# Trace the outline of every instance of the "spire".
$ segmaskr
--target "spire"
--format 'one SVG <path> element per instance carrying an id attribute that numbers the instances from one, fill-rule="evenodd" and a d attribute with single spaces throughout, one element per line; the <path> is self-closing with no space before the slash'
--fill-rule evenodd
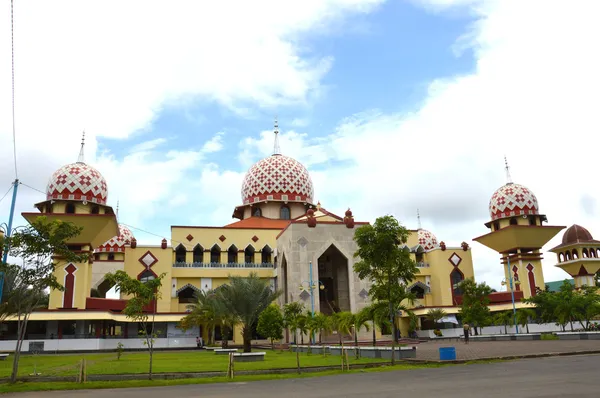
<path id="1" fill-rule="evenodd" d="M 85 136 L 85 131 L 83 131 L 82 135 L 81 146 L 79 156 L 77 162 L 80 163 L 84 163 L 84 154 Z"/>
<path id="2" fill-rule="evenodd" d="M 274 149 L 273 154 L 276 155 L 280 155 L 281 153 L 279 142 L 279 136 L 278 138 L 279 132 L 277 117 L 275 117 L 274 128 L 275 139 L 274 142 Z"/>
<path id="3" fill-rule="evenodd" d="M 117 201 L 116 210 L 116 217 L 118 221 L 119 211 L 119 201 Z"/>
<path id="4" fill-rule="evenodd" d="M 417 209 L 417 214 L 418 224 L 418 228 L 419 230 L 422 229 L 420 214 L 419 209 Z"/>
<path id="5" fill-rule="evenodd" d="M 510 172 L 510 168 L 508 164 L 507 158 L 508 157 L 504 156 L 505 168 L 507 183 L 508 184 L 512 184 L 512 180 Z"/>

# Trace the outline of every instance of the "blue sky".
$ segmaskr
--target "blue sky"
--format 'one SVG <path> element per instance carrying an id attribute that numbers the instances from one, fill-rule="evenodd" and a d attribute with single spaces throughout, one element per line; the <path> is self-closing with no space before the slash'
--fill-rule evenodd
<path id="1" fill-rule="evenodd" d="M 600 5 L 593 1 L 419 0 L 275 0 L 202 2 L 183 0 L 175 2 L 131 0 L 120 4 L 119 13 L 102 1 L 72 0 L 55 4 L 33 0 L 15 5 L 18 33 L 15 37 L 17 148 L 20 180 L 43 191 L 53 170 L 77 159 L 81 130 L 87 131 L 86 159 L 108 179 L 109 205 L 120 204 L 120 221 L 131 226 L 139 241 L 157 245 L 173 225 L 223 225 L 231 221 L 232 208 L 241 203 L 240 190 L 244 174 L 253 162 L 271 153 L 273 116 L 279 116 L 282 152 L 306 164 L 315 185 L 315 199 L 332 212 L 343 213 L 349 206 L 358 220 L 373 221 L 378 216 L 391 213 L 411 229 L 417 227 L 416 212 L 419 207 L 423 226 L 449 245 L 472 244 L 477 278 L 499 289 L 502 273 L 496 254 L 471 240 L 487 231 L 483 225 L 489 219 L 488 202 L 494 190 L 505 183 L 504 156 L 508 156 L 514 180 L 533 190 L 552 225 L 582 224 L 594 232 L 594 225 L 600 225 L 599 190 L 593 181 L 598 140 L 597 94 L 600 90 L 600 59 L 594 50 L 600 30 L 594 18 Z M 0 8 L 0 115 L 10 115 L 10 8 Z M 11 119 L 0 118 L 0 196 L 13 180 Z M 17 205 L 18 212 L 27 211 L 45 195 L 22 186 Z M 554 257 L 548 254 L 544 265 L 548 280 L 566 276 L 553 267 Z M 9 202 L 0 201 L 0 222 L 7 218 Z M 567 166 L 575 160 L 580 171 L 574 174 Z M 546 248 L 561 239 L 559 234 Z"/>

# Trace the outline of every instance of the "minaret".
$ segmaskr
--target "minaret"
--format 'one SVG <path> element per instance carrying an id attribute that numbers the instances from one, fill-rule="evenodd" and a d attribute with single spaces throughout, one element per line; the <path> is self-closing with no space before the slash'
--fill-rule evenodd
<path id="1" fill-rule="evenodd" d="M 281 155 L 281 151 L 279 141 L 279 131 L 277 117 L 275 117 L 274 128 L 274 136 L 275 134 L 274 141 L 274 147 L 273 154 L 276 155 Z"/>
<path id="2" fill-rule="evenodd" d="M 595 286 L 594 276 L 600 269 L 600 241 L 594 240 L 590 232 L 584 227 L 577 225 L 573 225 L 564 232 L 561 244 L 549 250 L 556 254 L 558 262 L 555 266 L 560 268 L 574 278 L 576 288 L 580 288 L 584 286 Z"/>
<path id="3" fill-rule="evenodd" d="M 505 167 L 507 183 L 495 191 L 489 203 L 489 209 L 491 220 L 484 225 L 492 231 L 487 234 L 473 239 L 496 251 L 500 254 L 505 274 L 505 282 L 509 291 L 522 291 L 524 299 L 536 295 L 536 287 L 543 289 L 545 285 L 542 267 L 542 247 L 560 231 L 565 226 L 545 226 L 541 224 L 548 221 L 545 215 L 539 213 L 539 207 L 537 199 L 533 192 L 523 186 L 512 182 L 508 163 L 505 157 Z"/>
<path id="4" fill-rule="evenodd" d="M 85 137 L 85 131 L 83 131 L 82 136 L 81 145 L 79 154 L 77 162 L 80 163 L 85 163 L 84 159 L 84 155 Z"/>

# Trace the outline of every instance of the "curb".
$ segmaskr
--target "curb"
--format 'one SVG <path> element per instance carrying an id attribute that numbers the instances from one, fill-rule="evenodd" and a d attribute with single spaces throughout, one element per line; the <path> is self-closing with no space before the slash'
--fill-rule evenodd
<path id="1" fill-rule="evenodd" d="M 582 351 L 562 352 L 516 355 L 493 357 L 486 357 L 463 360 L 445 360 L 447 361 L 438 360 L 406 359 L 403 361 L 410 362 L 428 364 L 463 364 L 473 362 L 485 361 L 504 360 L 529 359 L 550 357 L 567 356 L 589 355 L 600 354 L 600 350 L 586 350 Z"/>

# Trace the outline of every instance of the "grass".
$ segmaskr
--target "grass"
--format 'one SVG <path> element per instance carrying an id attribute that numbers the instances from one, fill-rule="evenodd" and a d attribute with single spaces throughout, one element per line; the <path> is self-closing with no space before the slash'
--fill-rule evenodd
<path id="1" fill-rule="evenodd" d="M 430 368 L 437 368 L 447 366 L 458 366 L 449 364 L 399 364 L 399 365 L 347 371 L 336 370 L 324 371 L 316 373 L 290 374 L 243 375 L 241 376 L 235 376 L 234 380 L 229 380 L 224 377 L 217 377 L 192 379 L 148 380 L 115 381 L 105 382 L 89 382 L 82 384 L 71 382 L 20 382 L 13 385 L 4 384 L 0 386 L 0 393 L 17 392 L 62 390 L 97 389 L 120 388 L 153 387 L 198 384 L 222 383 L 231 382 L 246 382 L 266 380 L 276 380 L 296 378 L 318 377 L 345 374 L 378 372 Z M 236 364 L 237 369 L 241 363 Z"/>
<path id="2" fill-rule="evenodd" d="M 540 339 L 543 340 L 559 340 L 559 337 L 556 335 L 549 333 L 542 333 Z"/>
<path id="3" fill-rule="evenodd" d="M 119 361 L 115 353 L 87 354 L 47 354 L 35 356 L 29 355 L 22 355 L 19 365 L 19 376 L 26 376 L 32 374 L 35 368 L 43 376 L 77 376 L 81 359 L 86 359 L 87 373 L 100 375 L 109 374 L 142 374 L 148 372 L 148 352 L 125 352 Z M 228 355 L 217 355 L 212 352 L 202 351 L 190 351 L 164 352 L 154 353 L 153 373 L 227 371 Z M 296 368 L 296 354 L 288 351 L 276 351 L 266 350 L 267 354 L 264 361 L 254 362 L 238 362 L 235 366 L 236 371 L 245 370 L 261 370 L 281 368 Z M 339 356 L 324 356 L 320 354 L 312 354 L 300 353 L 300 367 L 329 366 L 340 365 L 341 360 Z M 10 376 L 12 369 L 12 355 L 6 361 L 0 361 L 0 378 L 6 378 Z M 380 363 L 385 360 L 364 358 L 356 360 L 349 351 L 350 364 Z"/>

